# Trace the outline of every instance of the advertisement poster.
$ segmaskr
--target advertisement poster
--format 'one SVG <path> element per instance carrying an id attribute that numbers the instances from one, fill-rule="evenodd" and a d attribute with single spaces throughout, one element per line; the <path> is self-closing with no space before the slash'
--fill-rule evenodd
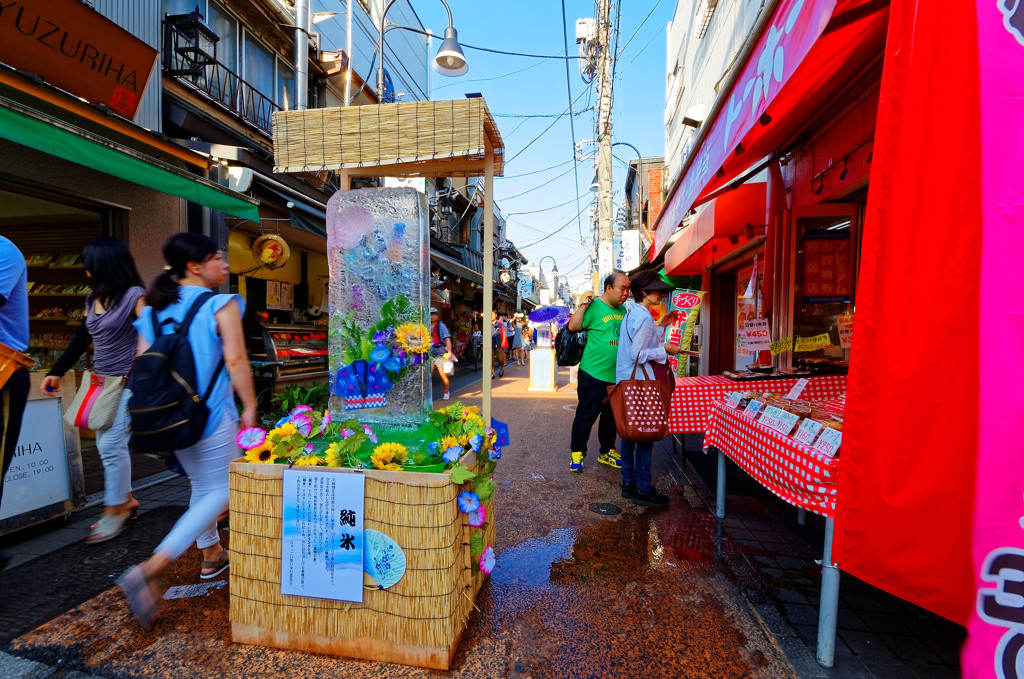
<path id="1" fill-rule="evenodd" d="M 66 449 L 60 399 L 28 400 L 23 418 L 25 422 L 34 423 L 38 426 L 23 426 L 17 444 L 7 475 L 3 479 L 4 487 L 3 500 L 0 506 L 0 520 L 68 500 L 70 496 Z"/>
<path id="2" fill-rule="evenodd" d="M 361 474 L 285 469 L 284 473 L 283 492 L 281 575 L 281 593 L 285 594 L 356 602 L 363 602 L 363 525 L 365 477 Z"/>
<path id="3" fill-rule="evenodd" d="M 280 309 L 281 289 L 281 283 L 276 281 L 266 281 L 266 309 Z"/>
<path id="4" fill-rule="evenodd" d="M 744 339 L 744 346 L 747 351 L 753 352 L 770 350 L 771 341 L 771 333 L 769 327 L 768 319 L 759 318 L 745 320 L 743 329 Z"/>
<path id="5" fill-rule="evenodd" d="M 851 349 L 853 332 L 853 315 L 844 315 L 837 317 L 837 328 L 840 341 L 840 346 L 844 349 Z"/>
<path id="6" fill-rule="evenodd" d="M 675 311 L 677 315 L 676 321 L 666 328 L 665 342 L 676 345 L 682 350 L 687 351 L 691 350 L 694 327 L 698 319 L 704 293 L 698 290 L 676 289 L 672 293 L 669 299 L 668 312 Z M 669 357 L 669 364 L 677 376 L 684 376 L 688 373 L 689 357 L 684 357 L 681 361 L 675 357 Z"/>
<path id="7" fill-rule="evenodd" d="M 747 321 L 756 319 L 761 316 L 761 308 L 760 299 L 757 294 L 758 288 L 758 263 L 756 257 L 753 265 L 742 270 L 737 273 L 737 289 L 735 329 L 735 370 L 744 370 L 748 365 L 757 361 L 756 351 L 747 348 L 744 329 Z"/>
<path id="8" fill-rule="evenodd" d="M 804 279 L 803 301 L 809 304 L 849 302 L 852 293 L 853 273 L 850 236 L 849 231 L 809 231 L 805 233 L 804 252 Z"/>

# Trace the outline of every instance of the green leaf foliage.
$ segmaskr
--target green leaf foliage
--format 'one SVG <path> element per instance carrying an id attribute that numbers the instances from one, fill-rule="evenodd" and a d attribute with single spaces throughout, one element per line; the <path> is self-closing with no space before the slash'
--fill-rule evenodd
<path id="1" fill-rule="evenodd" d="M 491 499 L 494 493 L 494 483 L 488 478 L 485 480 L 478 480 L 474 485 L 474 489 L 478 496 L 481 502 L 484 502 Z"/>
<path id="2" fill-rule="evenodd" d="M 477 562 L 484 550 L 483 538 L 482 533 L 478 531 L 474 531 L 470 537 L 470 547 L 471 557 Z"/>
<path id="3" fill-rule="evenodd" d="M 452 467 L 451 474 L 451 482 L 460 485 L 476 478 L 476 473 L 461 464 L 457 464 Z"/>

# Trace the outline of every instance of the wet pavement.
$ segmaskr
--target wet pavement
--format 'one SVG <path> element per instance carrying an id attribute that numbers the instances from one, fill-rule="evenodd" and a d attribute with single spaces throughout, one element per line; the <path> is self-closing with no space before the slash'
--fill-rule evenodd
<path id="1" fill-rule="evenodd" d="M 494 382 L 494 415 L 509 423 L 513 440 L 496 471 L 497 567 L 482 591 L 449 673 L 230 643 L 227 579 L 198 584 L 199 554 L 193 549 L 171 568 L 164 584 L 174 589 L 154 630 L 143 630 L 132 621 L 112 580 L 127 564 L 145 557 L 149 542 L 161 538 L 175 509 L 187 502 L 187 481 L 169 478 L 138 492 L 143 512 L 125 536 L 108 544 L 109 562 L 88 552 L 104 547 L 60 544 L 64 526 L 4 548 L 25 565 L 2 573 L 0 587 L 30 587 L 35 572 L 40 594 L 90 582 L 65 613 L 32 615 L 31 596 L 0 597 L 0 623 L 8 615 L 17 633 L 4 649 L 18 658 L 0 655 L 0 677 L 63 676 L 69 669 L 100 677 L 205 677 L 209 676 L 324 677 L 415 677 L 445 674 L 461 677 L 955 677 L 955 628 L 933 617 L 930 638 L 915 639 L 907 621 L 921 615 L 906 603 L 901 613 L 886 609 L 895 599 L 844 576 L 837 668 L 825 671 L 812 661 L 816 616 L 815 551 L 757 497 L 729 497 L 729 518 L 719 524 L 707 506 L 714 501 L 699 475 L 668 442 L 658 445 L 654 468 L 657 488 L 673 498 L 669 509 L 638 508 L 620 497 L 618 471 L 596 463 L 596 436 L 583 475 L 569 473 L 567 442 L 576 400 L 566 369 L 560 372 L 558 394 L 526 393 L 526 367 L 509 366 L 505 377 Z M 453 381 L 453 397 L 470 404 L 479 401 L 479 385 L 469 376 Z M 90 558 L 101 563 L 76 579 L 74 564 Z M 41 552 L 40 539 L 58 546 L 29 562 L 22 551 Z M 43 662 L 18 674 L 7 663 Z M 933 641 L 947 650 L 944 659 L 932 648 Z"/>

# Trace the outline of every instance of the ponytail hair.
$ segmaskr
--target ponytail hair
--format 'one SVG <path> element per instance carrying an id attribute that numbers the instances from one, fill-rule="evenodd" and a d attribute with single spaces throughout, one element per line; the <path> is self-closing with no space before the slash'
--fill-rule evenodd
<path id="1" fill-rule="evenodd" d="M 152 283 L 146 294 L 146 301 L 155 311 L 159 311 L 178 301 L 180 297 L 179 282 L 186 274 L 186 268 L 189 262 L 203 263 L 217 254 L 218 248 L 214 241 L 204 235 L 189 233 L 180 233 L 168 238 L 163 247 L 163 256 L 167 264 L 164 271 Z"/>

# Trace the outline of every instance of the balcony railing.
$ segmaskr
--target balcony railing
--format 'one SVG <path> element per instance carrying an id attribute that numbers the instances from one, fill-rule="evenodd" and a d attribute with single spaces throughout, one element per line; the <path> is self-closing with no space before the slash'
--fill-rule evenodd
<path id="1" fill-rule="evenodd" d="M 163 69 L 180 82 L 204 95 L 270 137 L 272 116 L 280 107 L 245 80 L 222 64 L 217 62 L 196 66 L 192 59 L 174 50 L 175 40 L 167 39 L 164 44 L 163 57 Z M 171 26 L 169 32 L 172 36 L 175 28 Z"/>

